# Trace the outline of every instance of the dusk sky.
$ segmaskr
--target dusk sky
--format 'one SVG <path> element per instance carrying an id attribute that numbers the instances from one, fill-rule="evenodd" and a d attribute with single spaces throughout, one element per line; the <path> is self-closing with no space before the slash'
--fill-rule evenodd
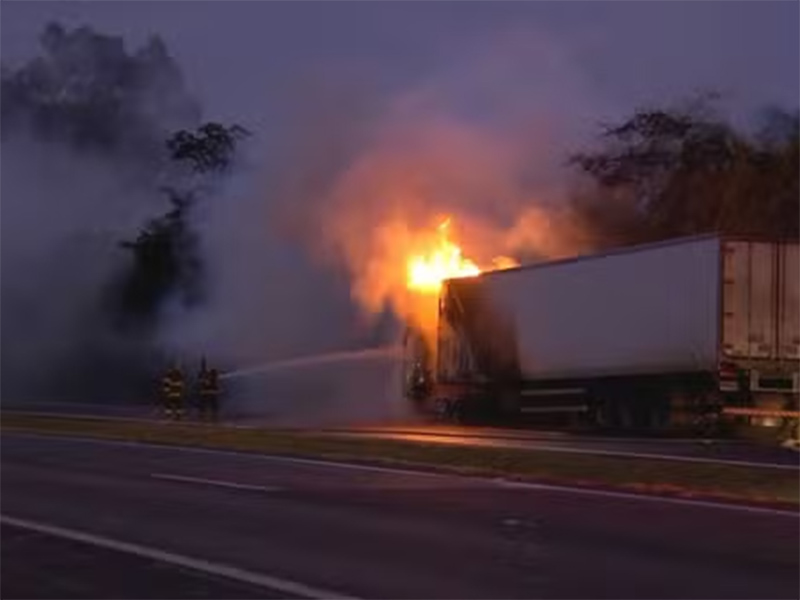
<path id="1" fill-rule="evenodd" d="M 35 53 L 38 34 L 48 20 L 55 19 L 72 26 L 88 24 L 103 32 L 122 35 L 136 47 L 151 33 L 161 34 L 182 66 L 190 85 L 204 103 L 208 115 L 265 126 L 281 120 L 281 111 L 298 100 L 297 93 L 322 72 L 331 77 L 347 76 L 370 88 L 408 84 L 493 46 L 512 32 L 543 40 L 560 55 L 572 73 L 598 99 L 619 110 L 660 99 L 677 99 L 699 89 L 714 89 L 726 94 L 732 107 L 748 109 L 771 102 L 796 107 L 800 83 L 798 57 L 799 2 L 689 2 L 667 1 L 610 2 L 298 2 L 4 2 L 2 12 L 2 60 L 13 63 Z M 545 89 L 549 84 L 533 63 L 527 75 Z"/>
<path id="2" fill-rule="evenodd" d="M 414 228 L 431 228 L 442 215 L 456 214 L 456 227 L 464 226 L 465 253 L 481 264 L 496 254 L 514 256 L 517 247 L 530 247 L 537 258 L 554 258 L 585 250 L 573 244 L 571 224 L 554 221 L 547 209 L 564 198 L 561 188 L 566 153 L 582 149 L 601 124 L 628 117 L 638 107 L 672 106 L 701 92 L 719 91 L 726 107 L 739 122 L 770 104 L 796 110 L 800 84 L 798 2 L 220 2 L 2 2 L 2 60 L 13 67 L 39 53 L 38 37 L 49 20 L 70 28 L 86 25 L 103 34 L 123 36 L 131 53 L 155 34 L 161 35 L 204 110 L 204 119 L 242 125 L 253 132 L 246 173 L 227 189 L 224 202 L 210 203 L 201 226 L 211 272 L 217 273 L 220 304 L 191 322 L 175 325 L 182 344 L 218 346 L 218 352 L 250 363 L 265 356 L 292 356 L 314 345 L 337 349 L 349 334 L 352 300 L 368 313 L 379 314 L 386 301 L 406 295 L 404 244 Z M 306 244 L 283 244 L 284 223 L 270 211 L 289 205 Z M 333 247 L 340 253 L 337 271 L 309 264 L 305 252 L 330 263 Z M 90 224 L 120 236 L 120 223 L 111 220 Z M 44 190 L 42 207 L 60 195 Z M 96 198 L 99 207 L 108 208 L 107 195 Z M 40 180 L 18 182 L 24 191 Z M 334 325 L 346 331 L 322 335 Z M 77 189 L 73 180 L 59 188 Z M 342 267 L 351 281 L 340 281 Z M 99 166 L 88 165 L 92 178 Z"/>

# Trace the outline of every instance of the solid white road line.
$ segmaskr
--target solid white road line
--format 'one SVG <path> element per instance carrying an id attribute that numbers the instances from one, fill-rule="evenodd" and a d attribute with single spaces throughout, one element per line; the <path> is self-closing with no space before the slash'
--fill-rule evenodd
<path id="1" fill-rule="evenodd" d="M 247 484 L 202 478 L 191 477 L 173 474 L 151 473 L 149 477 L 157 479 L 200 484 L 251 491 L 272 492 L 280 491 L 282 488 L 252 484 Z"/>
<path id="2" fill-rule="evenodd" d="M 152 410 L 149 414 L 129 415 L 112 415 L 108 414 L 104 415 L 95 413 L 75 413 L 55 412 L 36 410 L 27 410 L 3 409 L 3 413 L 9 415 L 41 417 L 84 419 L 102 421 L 129 421 L 154 423 L 153 416 L 156 412 Z"/>
<path id="3" fill-rule="evenodd" d="M 527 441 L 516 438 L 498 438 L 484 438 L 491 439 L 495 446 L 535 451 L 605 456 L 697 463 L 716 464 L 757 468 L 800 471 L 800 466 L 796 465 L 727 459 L 722 459 L 640 452 L 632 452 L 584 448 L 573 448 L 548 445 L 547 440 L 540 444 L 536 440 Z M 427 440 L 433 443 L 482 447 L 492 447 L 492 444 L 469 444 L 470 435 L 463 436 L 464 441 L 458 441 L 456 436 L 442 436 L 432 433 L 397 434 L 393 433 L 342 433 L 334 434 L 343 437 L 368 437 L 396 440 L 412 440 L 412 435 L 416 437 L 416 441 L 422 441 Z"/>
<path id="4" fill-rule="evenodd" d="M 190 557 L 146 546 L 117 540 L 85 532 L 8 516 L 0 514 L 0 523 L 109 549 L 167 563 L 266 588 L 271 590 L 307 598 L 318 599 L 336 598 L 349 599 L 353 597 L 333 591 L 317 588 L 285 579 L 241 569 L 237 567 Z"/>
<path id="5" fill-rule="evenodd" d="M 572 494 L 587 495 L 597 497 L 617 498 L 626 500 L 635 499 L 633 500 L 665 503 L 697 507 L 728 510 L 756 514 L 800 518 L 800 512 L 762 507 L 714 502 L 712 501 L 693 500 L 644 494 L 640 494 L 564 486 L 513 481 L 500 479 L 494 479 L 496 483 L 502 487 L 524 489 L 561 492 Z"/>
<path id="6" fill-rule="evenodd" d="M 379 472 L 398 475 L 451 479 L 456 479 L 481 485 L 498 485 L 506 487 L 621 499 L 627 500 L 657 502 L 665 504 L 685 505 L 740 512 L 798 518 L 800 514 L 796 511 L 766 508 L 738 504 L 707 501 L 695 501 L 665 496 L 659 496 L 635 493 L 617 492 L 587 488 L 511 481 L 502 479 L 492 479 L 401 468 L 383 467 L 325 460 L 298 458 L 225 450 L 220 450 L 161 444 L 88 438 L 47 434 L 7 432 L 6 435 L 82 443 L 165 450 L 194 454 L 208 454 L 294 464 L 300 464 L 323 468 L 333 468 Z"/>
<path id="7" fill-rule="evenodd" d="M 594 449 L 565 448 L 544 445 L 530 448 L 536 450 L 605 456 L 613 456 L 633 458 L 683 462 L 716 464 L 757 468 L 800 471 L 800 466 L 777 463 L 770 463 L 732 459 L 721 459 L 650 453 L 617 451 Z M 522 448 L 527 447 L 520 445 L 516 447 Z"/>
<path id="8" fill-rule="evenodd" d="M 63 442 L 92 444 L 171 451 L 181 453 L 225 456 L 236 458 L 304 465 L 322 468 L 331 468 L 360 471 L 380 472 L 397 475 L 404 474 L 416 477 L 445 478 L 459 477 L 455 475 L 430 472 L 419 470 L 396 468 L 354 463 L 340 462 L 332 460 L 293 457 L 265 454 L 254 452 L 206 448 L 156 443 L 84 437 L 56 434 L 47 434 L 11 431 L 7 431 L 2 435 L 20 437 L 29 437 L 37 439 Z"/>

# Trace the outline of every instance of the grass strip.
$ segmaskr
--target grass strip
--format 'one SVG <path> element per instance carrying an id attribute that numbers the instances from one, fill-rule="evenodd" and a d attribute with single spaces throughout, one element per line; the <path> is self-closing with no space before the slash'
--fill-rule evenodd
<path id="1" fill-rule="evenodd" d="M 458 446 L 419 441 L 348 437 L 309 432 L 236 428 L 213 425 L 131 421 L 15 414 L 4 413 L 0 419 L 1 430 L 57 434 L 264 453 L 298 457 L 308 457 L 430 469 L 467 475 L 498 477 L 519 480 L 594 487 L 695 498 L 710 498 L 760 504 L 797 506 L 800 502 L 797 471 L 708 463 L 692 463 L 659 459 L 563 453 L 539 449 Z"/>

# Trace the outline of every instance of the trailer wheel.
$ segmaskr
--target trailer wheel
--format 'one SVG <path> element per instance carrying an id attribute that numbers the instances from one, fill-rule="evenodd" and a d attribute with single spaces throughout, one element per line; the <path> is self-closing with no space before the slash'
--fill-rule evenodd
<path id="1" fill-rule="evenodd" d="M 443 398 L 437 401 L 437 414 L 442 421 L 448 422 L 454 420 L 454 401 L 448 398 Z"/>
<path id="2" fill-rule="evenodd" d="M 667 391 L 661 390 L 653 390 L 651 394 L 650 407 L 650 427 L 655 430 L 662 431 L 668 427 L 670 418 L 670 395 Z"/>
<path id="3" fill-rule="evenodd" d="M 463 423 L 466 417 L 467 413 L 467 409 L 465 401 L 462 399 L 455 399 L 450 401 L 450 410 L 451 420 L 456 423 Z"/>
<path id="4" fill-rule="evenodd" d="M 623 424 L 621 414 L 620 402 L 616 397 L 608 400 L 606 405 L 607 409 L 607 422 L 606 420 L 607 428 L 611 431 L 617 432 L 622 428 Z"/>
<path id="5" fill-rule="evenodd" d="M 598 396 L 593 390 L 587 398 L 587 409 L 583 416 L 584 425 L 590 428 L 601 428 L 603 424 L 604 412 L 603 401 Z"/>
<path id="6" fill-rule="evenodd" d="M 610 422 L 610 411 L 609 402 L 606 396 L 602 394 L 598 389 L 591 393 L 589 400 L 589 410 L 587 414 L 588 425 L 593 428 L 600 429 L 604 429 L 608 427 Z"/>
<path id="7" fill-rule="evenodd" d="M 450 408 L 449 403 L 450 401 L 446 398 L 437 398 L 434 402 L 433 411 L 437 419 L 445 421 L 449 419 Z"/>

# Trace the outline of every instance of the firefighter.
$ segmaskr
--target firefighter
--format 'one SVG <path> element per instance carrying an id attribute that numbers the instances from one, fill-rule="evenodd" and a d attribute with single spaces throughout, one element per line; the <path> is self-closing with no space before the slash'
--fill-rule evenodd
<path id="1" fill-rule="evenodd" d="M 164 407 L 167 418 L 181 419 L 183 415 L 183 402 L 185 394 L 185 381 L 183 373 L 178 365 L 174 365 L 167 371 L 162 380 L 162 393 L 164 401 Z"/>
<path id="2" fill-rule="evenodd" d="M 201 418 L 216 421 L 218 416 L 220 387 L 219 384 L 219 375 L 217 369 L 207 367 L 205 359 L 202 360 L 200 373 L 198 377 L 199 391 L 199 409 Z"/>

